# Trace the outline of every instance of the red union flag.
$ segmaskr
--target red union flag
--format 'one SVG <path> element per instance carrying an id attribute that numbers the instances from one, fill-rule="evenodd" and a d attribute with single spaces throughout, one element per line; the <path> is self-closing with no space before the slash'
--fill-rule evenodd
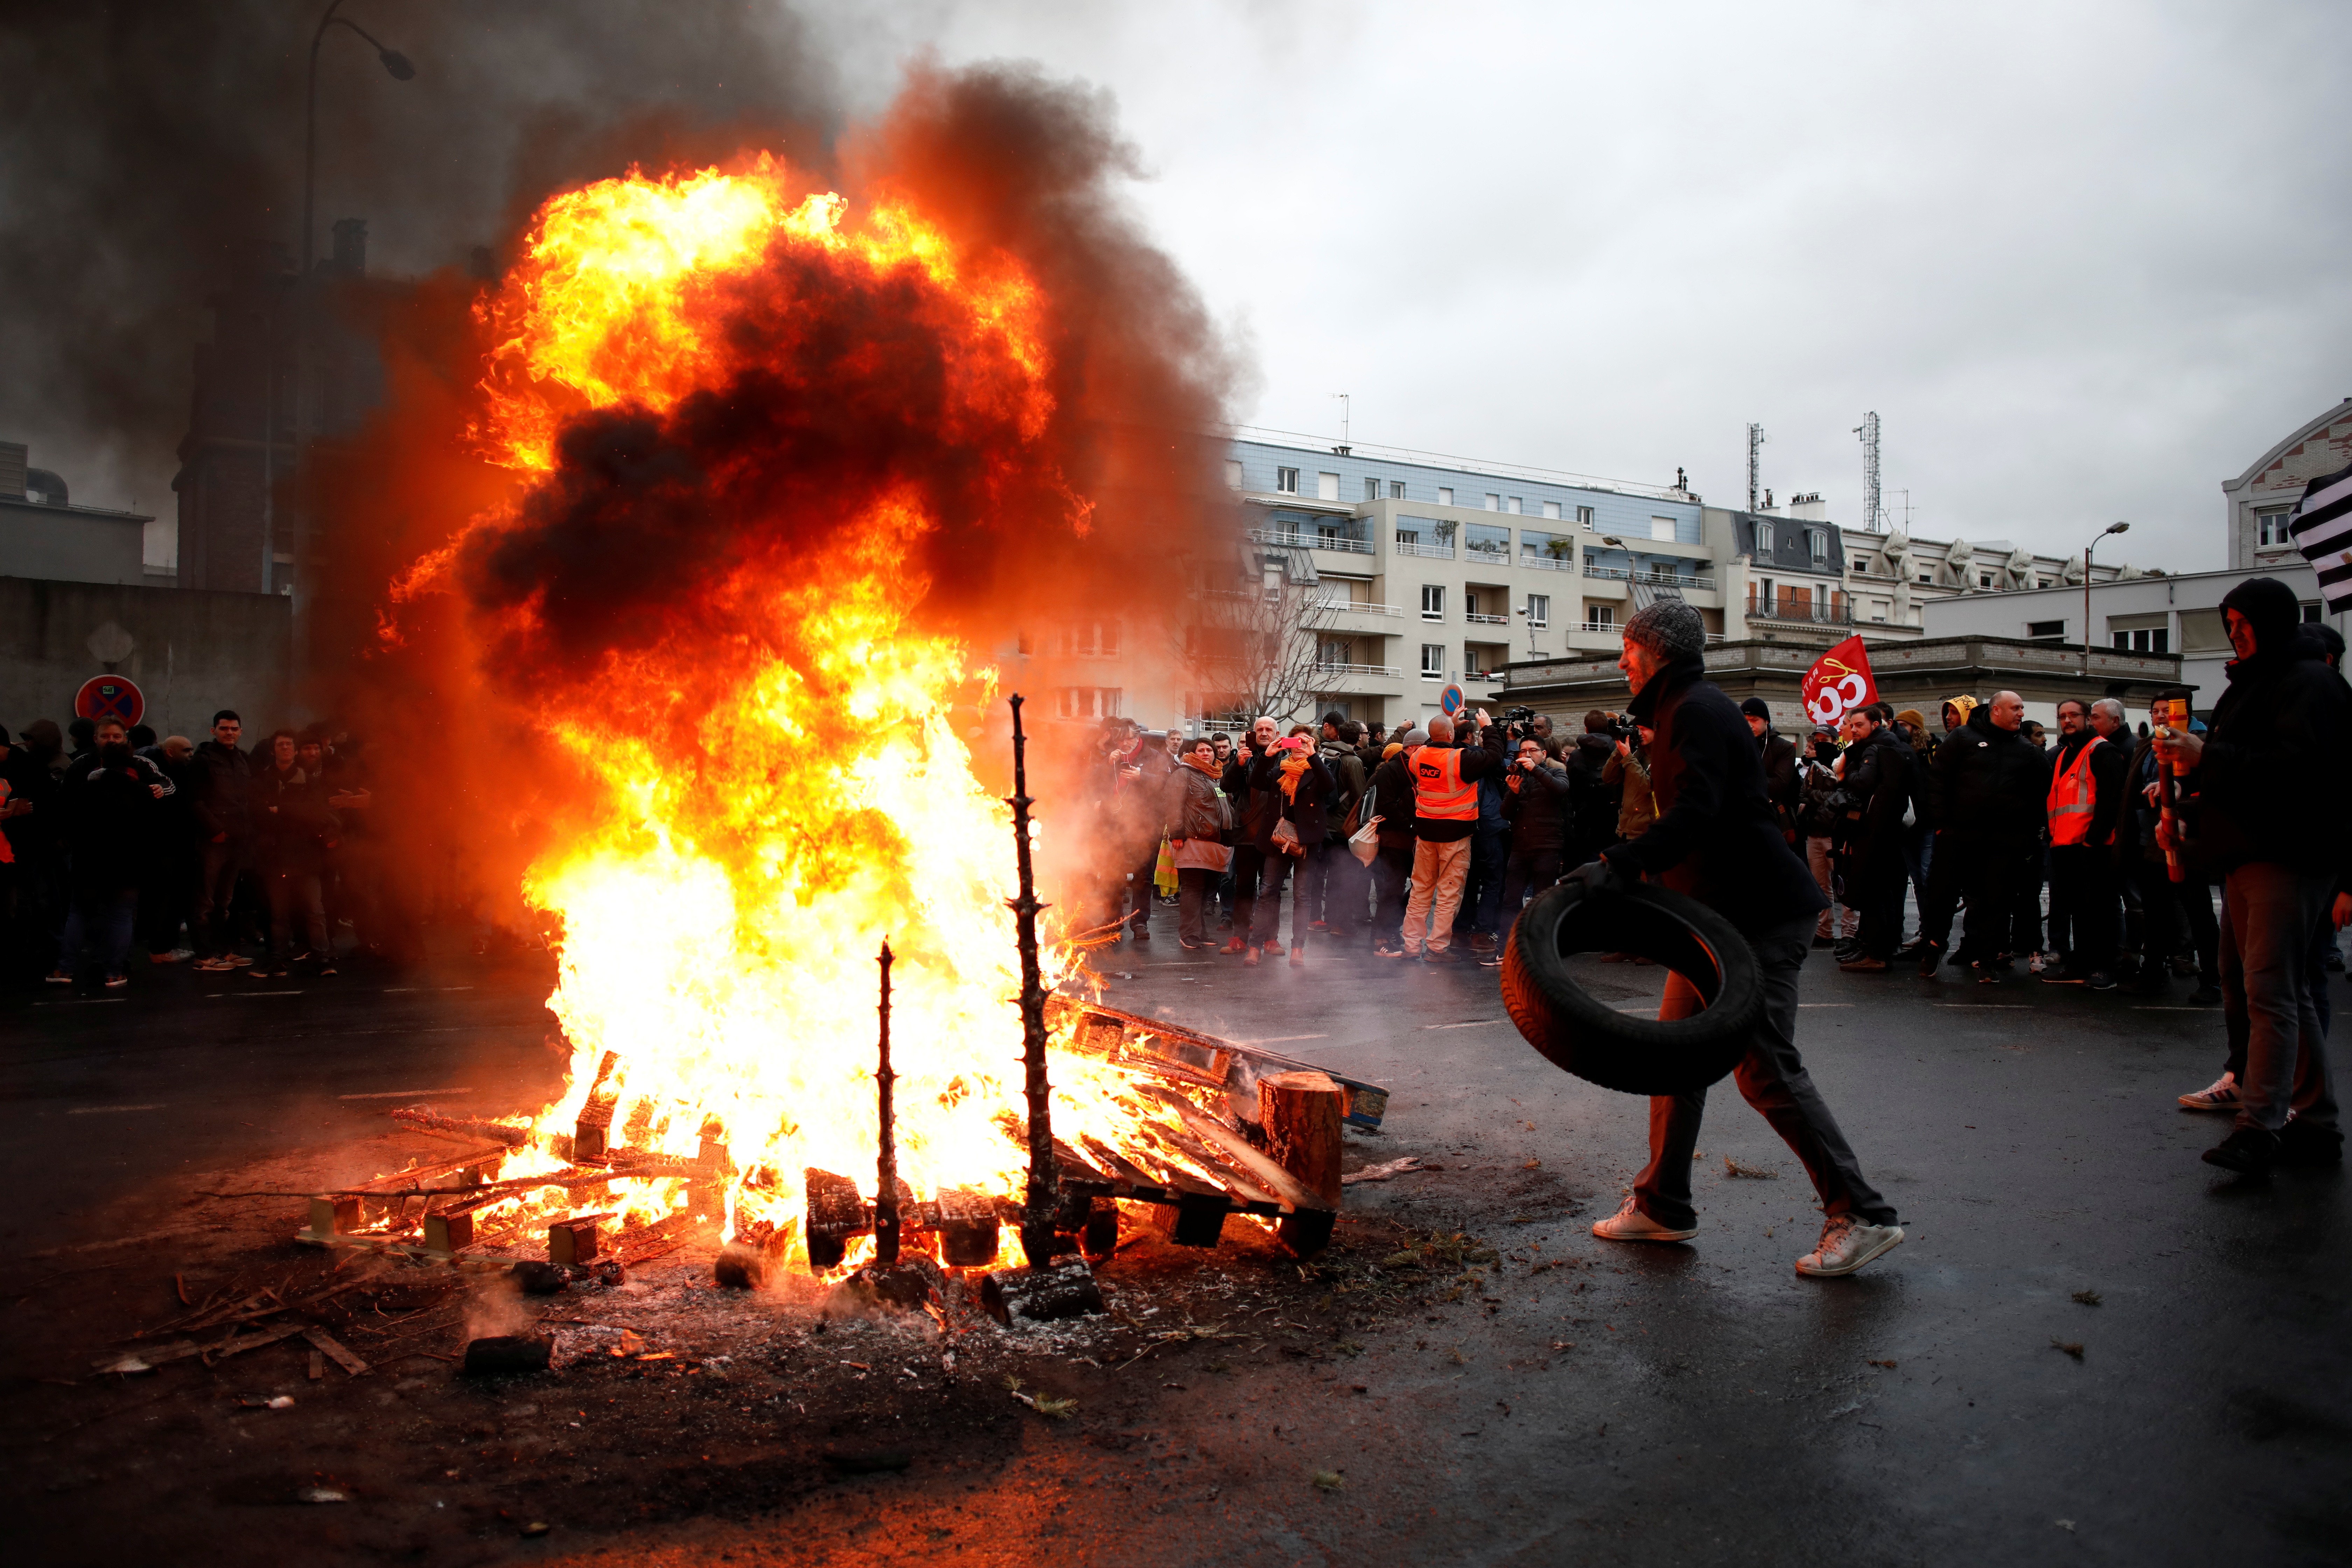
<path id="1" fill-rule="evenodd" d="M 1877 693 L 1862 637 L 1853 636 L 1827 650 L 1806 675 L 1801 689 L 1806 711 L 1817 724 L 1836 725 L 1848 711 L 1876 700 Z"/>

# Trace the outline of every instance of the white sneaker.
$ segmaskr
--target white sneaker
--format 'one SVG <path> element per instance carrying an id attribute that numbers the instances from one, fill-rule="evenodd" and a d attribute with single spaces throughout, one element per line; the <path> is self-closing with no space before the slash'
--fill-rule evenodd
<path id="1" fill-rule="evenodd" d="M 1817 1277 L 1832 1277 L 1852 1274 L 1905 1240 L 1905 1232 L 1897 1226 L 1875 1226 L 1858 1221 L 1851 1215 L 1838 1215 L 1826 1220 L 1817 1249 L 1796 1261 L 1798 1273 Z"/>
<path id="2" fill-rule="evenodd" d="M 2214 1083 L 2206 1089 L 2178 1096 L 2178 1102 L 2182 1108 L 2193 1110 L 2235 1112 L 2241 1106 L 2241 1098 L 2233 1072 L 2225 1071 Z"/>
<path id="3" fill-rule="evenodd" d="M 1596 1222 L 1591 1228 L 1595 1237 L 1607 1240 L 1664 1243 L 1688 1241 L 1696 1236 L 1696 1228 L 1676 1229 L 1662 1226 L 1640 1211 L 1634 1199 L 1629 1196 L 1616 1214 Z"/>

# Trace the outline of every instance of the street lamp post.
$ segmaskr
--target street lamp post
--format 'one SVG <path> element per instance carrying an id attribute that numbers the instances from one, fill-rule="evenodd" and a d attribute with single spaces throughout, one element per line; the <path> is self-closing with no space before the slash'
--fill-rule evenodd
<path id="1" fill-rule="evenodd" d="M 315 30 L 308 58 L 303 195 L 299 271 L 296 279 L 296 350 L 292 393 L 292 441 L 299 468 L 305 421 L 304 393 L 310 335 L 310 278 L 314 258 L 317 81 L 320 47 L 331 26 L 346 27 L 375 49 L 387 73 L 398 81 L 414 79 L 416 68 L 405 55 L 383 44 L 355 23 L 336 15 L 344 0 L 330 0 Z M 265 488 L 260 585 L 263 593 L 274 592 L 275 402 L 272 398 L 265 449 Z"/>
<path id="2" fill-rule="evenodd" d="M 2108 535 L 2128 531 L 2128 521 L 2116 521 L 2086 544 L 2084 585 L 2084 637 L 2083 673 L 2086 685 L 2088 677 L 2088 655 L 2091 645 L 2091 588 L 2092 555 L 2099 540 Z"/>

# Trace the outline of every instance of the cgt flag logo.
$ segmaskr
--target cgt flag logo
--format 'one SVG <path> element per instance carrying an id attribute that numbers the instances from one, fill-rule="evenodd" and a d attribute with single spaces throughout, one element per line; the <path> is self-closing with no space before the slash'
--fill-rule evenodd
<path id="1" fill-rule="evenodd" d="M 1862 637 L 1853 636 L 1827 650 L 1806 675 L 1801 688 L 1805 709 L 1816 723 L 1837 725 L 1847 712 L 1876 700 L 1877 692 Z"/>

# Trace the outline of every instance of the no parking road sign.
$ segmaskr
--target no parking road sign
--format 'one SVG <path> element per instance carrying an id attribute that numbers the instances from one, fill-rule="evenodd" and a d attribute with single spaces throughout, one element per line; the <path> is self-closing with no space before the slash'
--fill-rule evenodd
<path id="1" fill-rule="evenodd" d="M 73 708 L 77 716 L 98 723 L 110 720 L 120 721 L 126 729 L 139 723 L 143 714 L 143 696 L 131 680 L 114 676 L 100 676 L 84 682 L 77 696 Z"/>

